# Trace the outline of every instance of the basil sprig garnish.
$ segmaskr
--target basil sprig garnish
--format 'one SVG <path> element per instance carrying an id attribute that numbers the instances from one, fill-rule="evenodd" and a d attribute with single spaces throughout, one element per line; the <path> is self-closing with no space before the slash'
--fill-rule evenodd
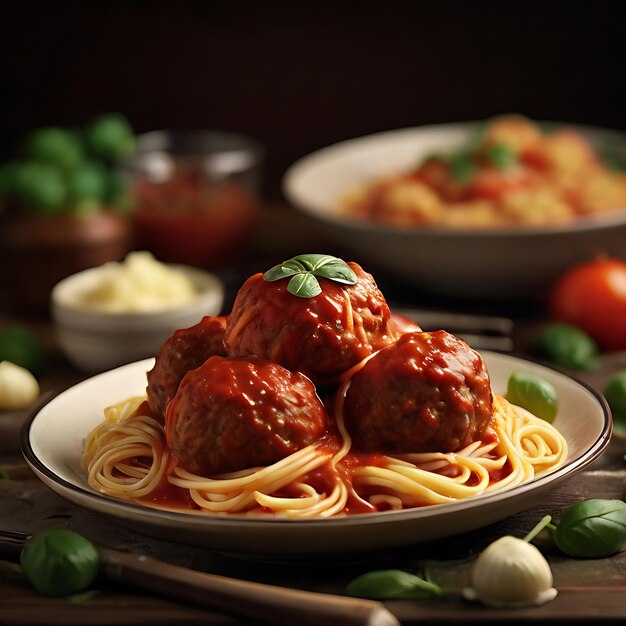
<path id="1" fill-rule="evenodd" d="M 325 278 L 342 284 L 353 285 L 357 282 L 356 274 L 343 260 L 333 256 L 318 254 L 302 254 L 295 257 L 273 267 L 262 276 L 265 281 L 272 282 L 289 278 L 289 282 L 287 288 L 290 293 L 299 297 L 311 298 L 320 294 L 322 290 L 317 277 Z"/>

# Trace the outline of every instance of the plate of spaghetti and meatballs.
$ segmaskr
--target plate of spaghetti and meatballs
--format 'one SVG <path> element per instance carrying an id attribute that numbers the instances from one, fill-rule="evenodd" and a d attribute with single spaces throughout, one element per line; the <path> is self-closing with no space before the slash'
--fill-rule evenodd
<path id="1" fill-rule="evenodd" d="M 612 422 L 604 400 L 594 391 L 556 371 L 513 356 L 478 352 L 446 330 L 423 332 L 418 324 L 393 314 L 372 276 L 356 263 L 321 254 L 298 255 L 243 282 L 228 316 L 204 317 L 193 326 L 175 331 L 153 358 L 130 364 L 87 380 L 60 394 L 40 409 L 23 429 L 23 452 L 31 467 L 46 484 L 69 500 L 157 536 L 242 554 L 301 554 L 370 551 L 458 534 L 491 523 L 530 506 L 537 497 L 595 459 L 609 442 Z M 540 378 L 558 394 L 558 412 L 553 423 L 506 399 L 509 374 L 521 371 Z"/>

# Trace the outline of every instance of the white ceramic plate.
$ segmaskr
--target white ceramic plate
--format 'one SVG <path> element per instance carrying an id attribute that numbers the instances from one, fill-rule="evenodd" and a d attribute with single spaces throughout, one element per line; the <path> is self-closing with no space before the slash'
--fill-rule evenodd
<path id="1" fill-rule="evenodd" d="M 551 474 L 512 489 L 454 503 L 401 511 L 392 511 L 327 519 L 299 520 L 242 518 L 165 512 L 101 495 L 91 490 L 80 467 L 84 439 L 90 430 L 102 420 L 104 407 L 126 397 L 144 393 L 146 371 L 152 367 L 153 359 L 136 362 L 91 378 L 58 395 L 34 414 L 24 427 L 22 438 L 23 453 L 28 463 L 43 482 L 66 499 L 97 512 L 113 516 L 120 523 L 161 538 L 208 547 L 225 552 L 253 555 L 290 555 L 371 551 L 412 544 L 466 532 L 492 523 L 532 506 L 544 493 L 594 460 L 608 444 L 611 433 L 611 418 L 605 401 L 591 389 L 552 369 L 511 356 L 485 352 L 484 356 L 491 375 L 493 390 L 504 394 L 509 373 L 521 369 L 536 372 L 554 384 L 559 395 L 560 407 L 555 424 L 568 441 L 569 455 L 566 464 Z"/>
<path id="2" fill-rule="evenodd" d="M 599 250 L 624 259 L 624 238 L 626 234 L 626 211 L 607 212 L 595 218 L 580 219 L 569 224 L 543 227 L 517 227 L 482 229 L 431 227 L 403 228 L 351 218 L 339 213 L 341 198 L 350 190 L 394 173 L 409 171 L 430 154 L 457 149 L 466 145 L 476 126 L 476 122 L 399 129 L 349 140 L 319 150 L 298 160 L 286 172 L 283 179 L 283 193 L 291 204 L 325 226 L 328 237 L 353 254 L 367 268 L 369 262 L 374 273 L 383 271 L 403 282 L 431 292 L 474 297 L 513 297 L 543 294 L 560 274 L 575 263 L 594 258 Z M 581 126 L 565 125 L 582 133 L 601 154 L 609 150 L 626 159 L 626 135 L 617 131 Z"/>

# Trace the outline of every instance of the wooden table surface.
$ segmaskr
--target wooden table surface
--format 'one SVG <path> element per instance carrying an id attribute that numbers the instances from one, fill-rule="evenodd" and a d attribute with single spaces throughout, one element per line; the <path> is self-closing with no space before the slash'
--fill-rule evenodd
<path id="1" fill-rule="evenodd" d="M 569 479 L 526 511 L 485 528 L 467 534 L 377 555 L 366 554 L 353 557 L 312 559 L 288 562 L 258 562 L 218 554 L 197 547 L 161 541 L 125 528 L 122 524 L 71 504 L 47 488 L 32 474 L 19 453 L 18 430 L 24 414 L 0 414 L 0 529 L 21 530 L 34 533 L 50 528 L 72 528 L 104 546 L 149 554 L 165 561 L 197 570 L 302 589 L 342 594 L 347 583 L 355 576 L 373 569 L 396 568 L 419 572 L 427 561 L 435 581 L 451 591 L 441 600 L 389 601 L 385 605 L 404 624 L 531 623 L 626 623 L 626 552 L 603 560 L 582 560 L 565 558 L 556 551 L 547 538 L 535 542 L 549 561 L 559 593 L 555 600 L 543 606 L 523 609 L 495 609 L 467 603 L 460 597 L 459 590 L 468 585 L 471 566 L 477 553 L 493 540 L 505 534 L 523 536 L 547 513 L 557 518 L 571 503 L 588 498 L 624 498 L 626 470 L 626 442 L 614 439 L 602 457 L 584 471 Z M 223 625 L 255 623 L 169 600 L 138 589 L 122 588 L 106 581 L 98 581 L 96 594 L 82 602 L 44 597 L 34 593 L 12 563 L 0 562 L 0 624 L 192 624 Z M 57 355 L 48 322 L 43 321 L 32 324 L 54 354 L 51 366 L 42 381 L 44 391 L 61 389 L 85 377 Z M 612 371 L 626 367 L 626 358 L 619 356 L 604 360 L 603 368 L 585 378 L 599 389 Z M 517 319 L 516 330 L 521 338 L 537 323 L 540 313 L 530 319 Z"/>

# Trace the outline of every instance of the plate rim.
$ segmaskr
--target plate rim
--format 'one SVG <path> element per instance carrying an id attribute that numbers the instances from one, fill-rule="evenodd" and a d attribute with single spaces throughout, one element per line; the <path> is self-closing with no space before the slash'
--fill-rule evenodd
<path id="1" fill-rule="evenodd" d="M 117 518 L 125 512 L 135 512 L 143 524 L 163 526 L 165 522 L 187 525 L 194 530 L 225 528 L 265 526 L 271 528 L 279 526 L 298 528 L 329 527 L 338 528 L 356 523 L 370 525 L 394 521 L 400 523 L 447 513 L 451 514 L 470 508 L 481 508 L 503 499 L 543 487 L 577 473 L 597 459 L 605 450 L 610 442 L 612 431 L 612 415 L 606 399 L 592 386 L 560 369 L 528 357 L 522 357 L 514 353 L 500 353 L 483 349 L 481 355 L 493 355 L 509 357 L 543 367 L 567 378 L 585 389 L 599 405 L 602 411 L 603 423 L 601 431 L 595 440 L 582 454 L 550 473 L 509 489 L 442 504 L 392 511 L 384 511 L 327 518 L 309 518 L 299 519 L 253 516 L 230 516 L 195 514 L 157 509 L 132 501 L 121 500 L 86 489 L 69 481 L 55 473 L 36 455 L 31 445 L 30 430 L 37 417 L 46 406 L 63 394 L 86 382 L 105 376 L 110 372 L 125 368 L 138 368 L 140 364 L 151 362 L 153 359 L 145 359 L 127 364 L 85 379 L 67 388 L 48 395 L 30 412 L 22 427 L 20 437 L 21 453 L 37 477 L 65 500 L 67 491 L 80 496 L 80 505 L 90 510 L 102 511 Z M 94 505 L 87 507 L 85 500 Z M 61 491 L 56 490 L 52 485 L 59 487 Z"/>

